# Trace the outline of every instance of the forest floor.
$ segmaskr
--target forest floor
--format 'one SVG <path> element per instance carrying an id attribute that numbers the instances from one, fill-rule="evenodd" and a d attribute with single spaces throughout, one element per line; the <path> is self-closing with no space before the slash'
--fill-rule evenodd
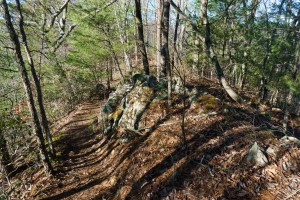
<path id="1" fill-rule="evenodd" d="M 194 106 L 183 108 L 183 100 L 174 95 L 174 102 L 171 109 L 167 109 L 164 102 L 153 103 L 143 117 L 142 122 L 146 127 L 152 127 L 151 132 L 125 143 L 120 140 L 121 132 L 117 133 L 111 137 L 104 136 L 96 123 L 97 115 L 105 101 L 92 101 L 81 104 L 75 110 L 52 127 L 55 133 L 56 145 L 59 155 L 55 168 L 59 170 L 53 178 L 46 178 L 41 171 L 32 175 L 30 189 L 24 192 L 24 199 L 95 199 L 222 199 L 300 199 L 300 148 L 293 144 L 282 145 L 279 139 L 282 135 L 275 134 L 274 127 L 278 127 L 278 123 L 271 118 L 256 111 L 252 107 L 232 103 L 217 84 L 202 82 L 198 82 L 190 85 L 208 93 L 209 97 L 202 99 L 198 106 Z M 255 167 L 247 164 L 247 154 L 255 141 L 265 150 L 269 147 L 277 150 L 276 156 L 268 156 L 268 164 L 261 167 Z M 183 145 L 183 138 L 181 126 L 182 112 L 185 111 L 185 123 L 186 145 Z M 208 103 L 214 105 L 207 108 L 207 100 L 213 96 L 219 99 Z"/>

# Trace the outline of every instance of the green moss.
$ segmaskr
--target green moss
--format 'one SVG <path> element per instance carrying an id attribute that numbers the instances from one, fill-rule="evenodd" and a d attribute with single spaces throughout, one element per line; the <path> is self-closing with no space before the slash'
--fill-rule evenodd
<path id="1" fill-rule="evenodd" d="M 211 95 L 204 95 L 200 97 L 199 100 L 200 105 L 202 105 L 204 110 L 206 111 L 210 111 L 219 109 L 219 103 L 215 97 Z"/>
<path id="2" fill-rule="evenodd" d="M 59 141 L 60 140 L 67 136 L 67 134 L 66 133 L 62 133 L 56 136 L 53 136 L 52 138 L 53 142 Z"/>
<path id="3" fill-rule="evenodd" d="M 119 105 L 114 112 L 109 115 L 108 118 L 109 122 L 110 120 L 114 120 L 114 121 L 118 119 L 123 111 L 121 107 L 121 105 Z"/>

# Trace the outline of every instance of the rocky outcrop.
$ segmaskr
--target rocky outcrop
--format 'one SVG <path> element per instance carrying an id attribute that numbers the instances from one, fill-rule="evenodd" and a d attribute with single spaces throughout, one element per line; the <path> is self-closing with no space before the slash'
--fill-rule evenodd
<path id="1" fill-rule="evenodd" d="M 115 92 L 111 94 L 107 102 L 103 107 L 102 111 L 98 114 L 98 121 L 105 129 L 104 133 L 110 133 L 117 128 L 124 130 L 131 130 L 131 132 L 137 132 L 138 134 L 139 123 L 142 116 L 155 96 L 154 95 L 156 91 L 157 82 L 155 77 L 147 75 L 140 74 L 136 74 L 131 77 L 131 84 L 120 85 Z"/>
<path id="2" fill-rule="evenodd" d="M 122 128 L 127 129 L 131 129 L 138 130 L 140 120 L 143 114 L 146 110 L 153 99 L 155 90 L 154 89 L 153 81 L 148 82 L 146 79 L 144 82 L 138 82 L 128 95 L 126 97 L 125 103 L 125 107 L 123 111 L 123 114 L 119 122 L 119 126 Z"/>
<path id="3" fill-rule="evenodd" d="M 109 97 L 107 102 L 103 107 L 98 116 L 98 122 L 104 129 L 105 127 L 105 133 L 110 132 L 116 127 L 121 116 L 124 108 L 124 98 L 126 95 L 131 89 L 131 85 L 127 84 L 123 84 L 125 85 L 119 85 L 116 90 L 116 91 L 112 93 Z"/>

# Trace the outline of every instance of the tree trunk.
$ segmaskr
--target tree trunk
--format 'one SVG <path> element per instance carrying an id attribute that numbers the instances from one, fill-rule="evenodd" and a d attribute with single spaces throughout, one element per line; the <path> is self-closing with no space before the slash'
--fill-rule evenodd
<path id="1" fill-rule="evenodd" d="M 293 23 L 294 39 L 295 37 L 293 46 L 295 47 L 295 56 L 293 64 L 293 66 L 291 74 L 291 79 L 293 83 L 297 82 L 297 78 L 298 72 L 300 69 L 300 45 L 299 38 L 298 34 L 300 30 L 300 28 L 299 21 L 296 26 L 296 22 Z M 288 129 L 288 121 L 290 113 L 293 97 L 294 96 L 293 87 L 292 89 L 290 85 L 288 94 L 286 98 L 285 105 L 284 114 L 283 127 L 285 132 L 287 133 Z M 300 16 L 300 8 L 298 11 L 298 16 Z"/>
<path id="2" fill-rule="evenodd" d="M 208 21 L 207 14 L 207 4 L 208 4 L 207 0 L 202 0 L 202 7 L 200 15 L 200 18 L 203 19 L 203 23 L 201 24 L 205 25 L 205 29 L 206 33 L 205 38 L 201 37 L 201 32 L 195 23 L 186 15 L 176 6 L 172 0 L 170 0 L 171 4 L 177 12 L 183 16 L 185 20 L 186 20 L 191 24 L 193 29 L 198 33 L 201 40 L 201 41 L 205 42 L 208 57 L 211 59 L 215 67 L 217 74 L 218 79 L 220 83 L 223 87 L 227 93 L 234 101 L 241 102 L 242 99 L 239 96 L 230 86 L 225 78 L 223 71 L 220 65 L 216 54 L 213 48 L 210 34 L 210 25 Z"/>
<path id="3" fill-rule="evenodd" d="M 116 9 L 114 9 L 114 11 L 116 18 L 117 25 L 119 32 L 120 41 L 123 46 L 124 58 L 124 60 L 128 70 L 131 72 L 132 72 L 132 67 L 130 59 L 127 53 L 126 49 L 124 45 L 125 45 L 126 41 L 124 34 L 123 28 L 122 28 L 118 18 Z"/>
<path id="4" fill-rule="evenodd" d="M 162 5 L 161 1 L 163 0 L 157 0 L 157 31 L 156 36 L 156 56 L 157 74 L 158 80 L 160 80 L 161 70 L 161 56 L 160 58 L 161 52 L 160 53 L 161 48 L 161 44 L 162 40 L 161 35 L 162 17 Z"/>
<path id="5" fill-rule="evenodd" d="M 38 116 L 37 111 L 34 104 L 34 100 L 30 83 L 21 51 L 21 49 L 19 39 L 17 34 L 14 28 L 12 23 L 11 18 L 6 0 L 2 0 L 2 5 L 1 5 L 3 12 L 3 16 L 5 20 L 6 26 L 8 31 L 15 51 L 16 59 L 21 77 L 22 79 L 23 85 L 26 95 L 28 107 L 29 108 L 32 119 L 33 125 L 33 131 L 36 136 L 40 157 L 46 173 L 48 174 L 52 174 L 53 173 L 53 169 L 49 159 L 44 141 L 43 135 Z"/>
<path id="6" fill-rule="evenodd" d="M 177 43 L 178 33 L 179 21 L 180 17 L 179 13 L 177 13 L 175 23 L 174 33 L 173 44 L 173 52 L 171 64 L 172 68 L 175 67 L 176 54 L 177 50 Z M 181 0 L 178 0 L 178 5 L 182 4 L 181 3 Z"/>
<path id="7" fill-rule="evenodd" d="M 192 67 L 193 73 L 196 72 L 198 73 L 199 71 L 200 66 L 198 65 L 200 64 L 199 60 L 200 54 L 199 56 L 200 50 L 200 43 L 197 32 L 195 35 L 194 44 L 195 50 L 193 54 L 193 62 Z"/>
<path id="8" fill-rule="evenodd" d="M 137 33 L 138 39 L 137 37 L 138 48 L 140 53 L 142 57 L 143 65 L 144 69 L 144 73 L 147 75 L 149 75 L 149 66 L 146 49 L 144 41 L 143 25 L 142 20 L 141 9 L 141 5 L 140 0 L 135 0 L 135 15 L 137 26 Z"/>
<path id="9" fill-rule="evenodd" d="M 111 75 L 110 74 L 111 72 L 110 67 L 111 69 L 109 60 L 107 60 L 106 65 L 107 79 L 107 89 L 109 92 L 111 88 L 110 87 L 111 80 L 110 77 Z"/>
<path id="10" fill-rule="evenodd" d="M 148 17 L 149 1 L 150 0 L 145 0 L 146 2 L 145 1 L 146 6 L 144 14 L 145 15 L 145 19 L 144 17 L 146 26 L 145 29 L 146 34 L 145 37 L 145 44 L 146 52 L 148 55 L 149 39 L 149 34 L 150 36 L 149 31 Z"/>
<path id="11" fill-rule="evenodd" d="M 262 71 L 261 83 L 260 92 L 260 101 L 264 102 L 267 100 L 268 96 L 268 91 L 269 93 L 268 86 L 269 80 L 272 74 L 270 73 L 269 78 L 267 75 L 267 68 L 270 56 L 272 52 L 272 46 L 274 42 L 277 30 L 276 28 L 272 30 L 271 31 L 271 35 L 267 42 L 265 55 L 263 60 Z M 285 1 L 286 0 L 282 0 L 280 5 L 277 17 L 276 27 L 278 27 L 279 23 L 280 23 L 280 19 L 282 12 L 283 4 Z M 268 30 L 270 29 L 268 12 L 267 11 L 267 6 L 265 2 L 264 4 L 266 12 L 266 25 Z"/>
<path id="12" fill-rule="evenodd" d="M 171 99 L 171 70 L 170 63 L 169 44 L 169 27 L 170 7 L 170 0 L 163 0 L 163 14 L 162 33 L 162 39 L 161 58 L 161 67 L 162 65 L 161 77 L 163 78 L 167 77 L 168 83 L 168 102 L 169 106 L 170 106 L 172 102 Z"/>
<path id="13" fill-rule="evenodd" d="M 242 100 L 241 99 L 237 93 L 232 89 L 225 78 L 223 71 L 220 65 L 216 54 L 213 48 L 212 41 L 211 37 L 210 24 L 208 20 L 207 13 L 208 0 L 201 0 L 201 8 L 200 17 L 202 20 L 202 24 L 205 25 L 205 34 L 206 32 L 205 39 L 205 43 L 207 50 L 208 57 L 211 59 L 216 69 L 218 79 L 221 84 L 229 96 L 235 101 L 239 102 Z"/>
<path id="14" fill-rule="evenodd" d="M 124 78 L 124 76 L 120 67 L 120 65 L 115 51 L 113 47 L 113 45 L 109 37 L 109 33 L 103 28 L 101 28 L 105 35 L 106 36 L 106 40 L 108 47 L 109 48 L 112 55 L 113 60 L 116 66 L 119 71 L 123 82 L 125 81 Z"/>
<path id="15" fill-rule="evenodd" d="M 32 56 L 28 46 L 26 35 L 24 28 L 24 22 L 20 2 L 19 0 L 16 0 L 17 6 L 18 11 L 20 15 L 20 19 L 19 24 L 21 36 L 22 36 L 22 40 L 27 57 L 30 68 L 35 85 L 37 93 L 37 98 L 40 111 L 41 120 L 41 124 L 45 135 L 47 139 L 50 150 L 51 153 L 54 158 L 55 156 L 55 150 L 53 146 L 52 135 L 51 135 L 45 110 L 43 102 L 43 98 L 42 91 L 39 78 L 38 77 L 35 68 Z"/>

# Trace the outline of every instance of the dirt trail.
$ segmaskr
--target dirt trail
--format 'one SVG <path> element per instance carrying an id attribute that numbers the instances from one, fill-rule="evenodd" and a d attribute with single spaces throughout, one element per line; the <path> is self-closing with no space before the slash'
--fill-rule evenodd
<path id="1" fill-rule="evenodd" d="M 45 182 L 45 186 L 36 194 L 34 198 L 43 199 L 85 199 L 89 198 L 95 194 L 97 186 L 104 179 L 102 171 L 99 165 L 99 154 L 97 151 L 103 143 L 101 134 L 97 131 L 93 130 L 93 125 L 101 108 L 101 102 L 89 102 L 81 105 L 52 128 L 59 139 L 58 144 L 58 151 L 60 151 L 60 166 L 61 172 L 54 178 Z"/>

